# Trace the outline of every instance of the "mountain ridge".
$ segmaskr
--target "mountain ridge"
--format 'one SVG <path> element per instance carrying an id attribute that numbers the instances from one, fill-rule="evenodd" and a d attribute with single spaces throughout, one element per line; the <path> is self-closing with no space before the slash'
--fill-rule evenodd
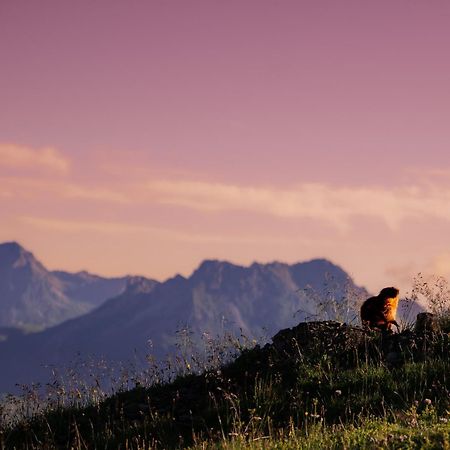
<path id="1" fill-rule="evenodd" d="M 29 251 L 15 241 L 0 243 L 0 326 L 30 329 L 42 329 L 89 312 L 109 298 L 116 296 L 125 290 L 132 276 L 108 278 L 82 271 L 72 273 L 65 271 L 50 271 Z"/>
<path id="2" fill-rule="evenodd" d="M 326 301 L 330 290 L 330 279 L 335 283 L 335 296 L 332 301 L 344 301 L 348 284 L 362 299 L 368 295 L 366 290 L 355 285 L 343 269 L 327 260 L 319 259 L 291 265 L 277 262 L 265 264 L 254 263 L 249 266 L 242 266 L 219 260 L 205 260 L 186 278 L 178 274 L 161 283 L 147 281 L 138 277 L 119 295 L 106 301 L 90 312 L 29 336 L 22 336 L 10 342 L 0 343 L 0 360 L 8 361 L 7 370 L 0 374 L 0 391 L 12 389 L 11 382 L 29 383 L 33 381 L 46 381 L 49 371 L 42 368 L 49 365 L 59 367 L 70 365 L 76 356 L 105 358 L 117 363 L 133 360 L 133 364 L 145 365 L 147 353 L 159 359 L 175 353 L 177 349 L 177 331 L 184 330 L 198 339 L 205 333 L 216 337 L 226 332 L 258 339 L 321 314 L 329 315 L 334 312 L 319 305 L 318 298 Z"/>

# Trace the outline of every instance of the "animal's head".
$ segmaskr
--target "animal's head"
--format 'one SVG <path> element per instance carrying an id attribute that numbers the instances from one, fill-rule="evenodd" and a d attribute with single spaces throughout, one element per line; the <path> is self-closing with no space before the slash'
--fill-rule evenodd
<path id="1" fill-rule="evenodd" d="M 399 291 L 397 288 L 393 287 L 386 287 L 380 291 L 379 296 L 385 299 L 390 298 L 394 298 L 398 296 L 399 295 Z"/>

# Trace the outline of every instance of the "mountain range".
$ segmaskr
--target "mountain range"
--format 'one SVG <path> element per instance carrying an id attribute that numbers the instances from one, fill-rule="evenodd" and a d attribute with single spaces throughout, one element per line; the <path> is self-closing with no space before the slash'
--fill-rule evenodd
<path id="1" fill-rule="evenodd" d="M 107 284 L 109 280 L 84 273 L 47 272 L 29 253 L 13 244 L 6 244 L 11 252 L 21 253 L 20 258 L 9 258 L 10 265 L 1 269 L 3 274 L 29 266 L 26 272 L 34 275 L 33 282 L 28 282 L 25 298 L 34 298 L 34 303 L 26 302 L 27 323 L 37 323 L 32 314 L 33 305 L 39 305 L 38 293 L 56 292 L 49 287 L 58 286 L 61 297 L 51 296 L 41 300 L 45 306 L 37 316 L 44 324 L 45 312 L 50 312 L 53 305 L 57 305 L 53 318 L 60 317 L 68 310 L 67 305 L 89 305 L 91 311 L 36 333 L 9 333 L 8 338 L 0 343 L 0 359 L 2 366 L 0 373 L 0 392 L 14 391 L 14 384 L 49 380 L 49 366 L 61 367 L 69 364 L 79 356 L 84 359 L 101 357 L 113 362 L 131 361 L 144 365 L 148 352 L 158 359 L 176 351 L 178 330 L 187 330 L 197 337 L 206 332 L 215 337 L 227 332 L 254 338 L 269 337 L 282 328 L 286 328 L 308 319 L 330 319 L 345 314 L 347 321 L 357 314 L 352 301 L 356 304 L 369 294 L 364 288 L 356 286 L 344 270 L 324 258 L 291 265 L 278 262 L 267 264 L 254 263 L 247 268 L 224 261 L 209 260 L 202 263 L 188 278 L 178 275 L 161 283 L 141 277 L 129 277 L 114 280 L 114 284 Z M 123 292 L 106 301 L 100 299 L 114 288 Z M 37 274 L 42 274 L 43 281 L 39 281 Z M 100 296 L 95 296 L 94 286 Z M 14 315 L 16 322 L 22 319 Z M 33 291 L 36 286 L 42 289 Z"/>
<path id="2" fill-rule="evenodd" d="M 28 329 L 41 329 L 87 313 L 100 305 L 106 300 L 122 293 L 131 277 L 111 278 L 106 278 L 91 274 L 85 271 L 74 273 L 70 273 L 62 271 L 49 271 L 28 251 L 15 242 L 0 244 L 0 327 L 18 327 Z"/>

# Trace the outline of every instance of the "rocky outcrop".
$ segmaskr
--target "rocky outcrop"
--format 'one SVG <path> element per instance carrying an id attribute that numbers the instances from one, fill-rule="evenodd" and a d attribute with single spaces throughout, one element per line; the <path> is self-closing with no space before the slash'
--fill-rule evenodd
<path id="1" fill-rule="evenodd" d="M 281 360 L 293 360 L 298 361 L 304 358 L 321 360 L 328 359 L 338 366 L 351 366 L 360 364 L 368 360 L 372 361 L 377 360 L 382 363 L 394 366 L 409 361 L 424 360 L 428 357 L 444 354 L 450 350 L 450 334 L 439 328 L 435 316 L 425 313 L 418 314 L 415 330 L 407 329 L 399 333 L 385 332 L 346 324 L 333 321 L 317 322 L 303 322 L 292 328 L 282 330 L 273 337 L 272 342 L 259 350 L 263 353 L 262 358 Z"/>

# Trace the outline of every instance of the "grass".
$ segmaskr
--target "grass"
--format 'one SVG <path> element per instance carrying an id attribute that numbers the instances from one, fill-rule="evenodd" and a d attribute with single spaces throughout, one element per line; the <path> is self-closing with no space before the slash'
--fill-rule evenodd
<path id="1" fill-rule="evenodd" d="M 41 398 L 31 388 L 21 400 L 21 417 L 2 414 L 3 420 L 0 426 L 0 448 L 11 449 L 71 448 L 75 449 L 220 448 L 340 448 L 449 448 L 450 375 L 449 342 L 447 333 L 431 336 L 418 336 L 408 330 L 396 335 L 386 335 L 332 322 L 316 322 L 299 326 L 275 336 L 273 345 L 244 349 L 232 363 L 225 346 L 219 347 L 223 366 L 216 352 L 207 365 L 194 355 L 189 358 L 185 355 L 177 360 L 182 366 L 178 376 L 169 381 L 161 376 L 153 377 L 151 382 L 142 383 L 133 377 L 136 387 L 129 389 L 126 382 L 113 396 L 100 392 L 99 385 L 83 391 L 77 387 L 71 390 L 58 386 L 53 391 L 52 402 Z M 191 367 L 196 360 L 196 370 Z"/>
<path id="2" fill-rule="evenodd" d="M 269 448 L 274 450 L 307 449 L 313 450 L 318 449 L 374 449 L 430 449 L 442 450 L 450 448 L 450 428 L 447 422 L 432 422 L 420 419 L 413 427 L 408 423 L 394 423 L 381 419 L 368 419 L 363 423 L 357 426 L 352 424 L 346 425 L 325 426 L 320 424 L 314 424 L 303 430 L 299 430 L 294 427 L 288 430 L 280 432 L 272 436 L 262 436 L 251 439 L 245 439 L 241 435 L 233 436 L 229 439 L 215 443 L 205 442 L 192 447 L 192 449 L 206 449 L 211 448 L 241 450 L 265 449 Z"/>

